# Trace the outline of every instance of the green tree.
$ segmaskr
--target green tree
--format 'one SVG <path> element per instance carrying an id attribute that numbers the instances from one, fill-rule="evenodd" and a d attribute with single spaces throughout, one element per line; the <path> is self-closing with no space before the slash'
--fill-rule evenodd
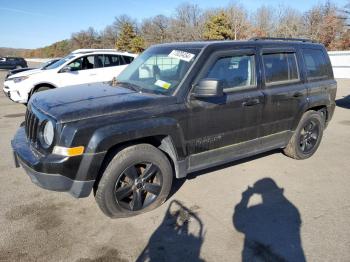
<path id="1" fill-rule="evenodd" d="M 230 21 L 228 16 L 225 12 L 221 11 L 216 14 L 210 15 L 205 23 L 204 29 L 204 33 L 203 35 L 205 39 L 212 40 L 222 40 L 233 39 L 234 37 L 233 30 L 232 30 Z"/>
<path id="2" fill-rule="evenodd" d="M 144 46 L 144 40 L 141 36 L 137 35 L 136 31 L 134 27 L 131 23 L 127 22 L 122 25 L 121 30 L 116 43 L 116 48 L 121 51 L 141 52 L 143 50 Z"/>
<path id="3" fill-rule="evenodd" d="M 143 37 L 139 35 L 136 36 L 136 37 L 132 39 L 131 43 L 131 47 L 130 51 L 136 53 L 142 53 L 140 52 L 144 51 L 145 47 L 145 41 Z"/>

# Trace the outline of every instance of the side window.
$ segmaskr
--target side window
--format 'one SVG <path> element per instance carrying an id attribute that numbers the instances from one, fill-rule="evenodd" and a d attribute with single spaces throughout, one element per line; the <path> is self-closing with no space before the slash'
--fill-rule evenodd
<path id="1" fill-rule="evenodd" d="M 123 65 L 123 63 L 121 57 L 122 56 L 116 55 L 110 55 L 109 58 L 110 56 L 111 65 L 109 66 L 116 66 Z"/>
<path id="2" fill-rule="evenodd" d="M 219 58 L 211 67 L 205 75 L 204 78 L 214 78 L 222 81 L 224 89 L 227 88 L 244 87 L 256 86 L 255 68 L 255 55 L 236 55 L 232 56 L 223 57 Z"/>
<path id="3" fill-rule="evenodd" d="M 307 78 L 309 79 L 313 79 L 324 78 L 328 77 L 328 69 L 327 71 L 328 65 L 322 51 L 317 49 L 303 49 L 303 54 L 306 67 L 307 74 Z"/>
<path id="4" fill-rule="evenodd" d="M 75 60 L 69 64 L 68 65 L 71 69 L 71 71 L 77 71 L 82 70 L 93 69 L 94 67 L 94 57 L 96 56 L 83 56 L 85 57 L 81 57 Z"/>
<path id="5" fill-rule="evenodd" d="M 103 58 L 103 65 L 104 67 L 108 67 L 112 66 L 111 57 L 110 55 L 104 55 Z"/>
<path id="6" fill-rule="evenodd" d="M 123 61 L 124 59 L 125 64 L 130 64 L 134 59 L 134 57 L 128 56 L 123 56 Z"/>
<path id="7" fill-rule="evenodd" d="M 296 53 L 275 53 L 271 54 L 263 54 L 263 62 L 265 73 L 265 80 L 266 84 L 271 84 L 280 82 L 291 81 L 295 81 L 300 79 L 299 74 L 296 57 Z"/>
<path id="8" fill-rule="evenodd" d="M 104 66 L 104 57 L 106 56 L 102 55 L 96 55 L 95 57 L 94 68 L 103 68 Z"/>

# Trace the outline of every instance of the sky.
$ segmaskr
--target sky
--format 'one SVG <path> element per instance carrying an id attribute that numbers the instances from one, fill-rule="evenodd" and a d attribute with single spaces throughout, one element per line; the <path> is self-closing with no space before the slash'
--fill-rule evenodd
<path id="1" fill-rule="evenodd" d="M 186 1 L 182 0 L 118 0 L 44 0 L 0 0 L 0 47 L 25 48 L 36 48 L 49 45 L 57 41 L 70 38 L 71 33 L 86 29 L 91 26 L 98 30 L 102 30 L 108 25 L 112 24 L 115 16 L 126 14 L 141 21 L 146 18 L 161 14 L 168 16 L 173 14 L 176 7 L 182 3 L 187 2 L 198 4 L 202 8 L 217 8 L 226 6 L 231 3 L 236 2 L 243 5 L 248 10 L 254 10 L 262 5 L 273 6 L 283 5 L 292 7 L 300 11 L 304 11 L 315 5 L 325 1 L 313 0 L 295 0 L 291 1 L 275 0 L 266 0 L 262 1 L 254 0 L 237 1 L 229 0 L 190 0 Z M 333 2 L 339 6 L 345 6 L 348 0 L 333 0 Z"/>

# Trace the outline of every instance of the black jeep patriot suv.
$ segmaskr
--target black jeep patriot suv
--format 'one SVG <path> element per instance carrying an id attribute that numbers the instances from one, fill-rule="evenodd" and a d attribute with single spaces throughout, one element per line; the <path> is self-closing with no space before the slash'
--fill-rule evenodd
<path id="1" fill-rule="evenodd" d="M 93 84 L 53 90 L 36 94 L 29 102 L 24 123 L 15 136 L 12 142 L 16 164 L 24 168 L 34 183 L 46 189 L 69 192 L 76 197 L 87 197 L 93 191 L 98 205 L 108 217 L 127 217 L 154 209 L 165 201 L 170 191 L 173 177 L 184 178 L 188 173 L 278 148 L 282 148 L 286 155 L 296 159 L 305 159 L 314 154 L 320 144 L 324 129 L 332 117 L 335 106 L 336 86 L 329 58 L 323 45 L 300 39 L 254 39 L 249 41 L 230 41 L 175 43 L 158 45 L 149 48 L 122 72 L 113 84 Z"/>

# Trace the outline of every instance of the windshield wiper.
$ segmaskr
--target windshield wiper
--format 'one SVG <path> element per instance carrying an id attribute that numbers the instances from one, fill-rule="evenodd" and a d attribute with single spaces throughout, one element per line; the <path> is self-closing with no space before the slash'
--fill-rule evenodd
<path id="1" fill-rule="evenodd" d="M 142 92 L 142 88 L 139 86 L 135 84 L 129 82 L 117 81 L 116 84 L 117 85 L 119 84 L 124 85 L 124 86 L 137 92 Z"/>

